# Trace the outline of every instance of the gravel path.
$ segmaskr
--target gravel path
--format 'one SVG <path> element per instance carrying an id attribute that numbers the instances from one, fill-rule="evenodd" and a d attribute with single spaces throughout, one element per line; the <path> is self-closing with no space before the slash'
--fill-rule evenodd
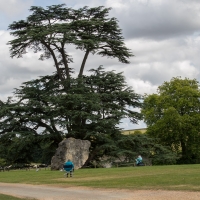
<path id="1" fill-rule="evenodd" d="M 20 184 L 0 183 L 0 194 L 6 194 L 18 197 L 33 198 L 40 200 L 200 200 L 200 192 L 191 192 L 171 191 L 167 191 L 159 190 L 155 191 L 149 190 L 143 190 L 131 191 L 111 189 L 107 190 L 108 189 L 98 189 L 78 187 L 72 187 L 62 188 L 43 185 L 36 185 Z"/>

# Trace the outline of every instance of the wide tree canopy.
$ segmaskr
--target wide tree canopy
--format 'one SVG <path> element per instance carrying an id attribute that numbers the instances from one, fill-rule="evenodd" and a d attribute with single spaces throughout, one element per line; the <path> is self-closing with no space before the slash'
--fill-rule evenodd
<path id="1" fill-rule="evenodd" d="M 40 59 L 42 60 L 51 58 L 56 68 L 56 73 L 51 76 L 47 76 L 31 81 L 24 83 L 20 89 L 15 89 L 15 96 L 2 105 L 0 126 L 0 137 L 7 135 L 12 135 L 11 141 L 17 141 L 17 138 L 22 138 L 29 132 L 30 136 L 42 138 L 49 142 L 44 144 L 51 149 L 55 149 L 63 137 L 72 137 L 80 139 L 89 139 L 92 143 L 91 152 L 89 160 L 95 157 L 110 153 L 114 151 L 118 152 L 117 142 L 121 137 L 119 126 L 121 119 L 128 118 L 134 123 L 141 119 L 141 114 L 134 110 L 141 106 L 140 95 L 134 93 L 132 89 L 127 86 L 124 78 L 121 73 L 106 72 L 100 67 L 92 71 L 90 77 L 83 74 L 87 59 L 90 53 L 111 58 L 117 58 L 120 63 L 129 63 L 129 58 L 133 55 L 126 46 L 116 18 L 109 17 L 110 8 L 106 8 L 102 6 L 92 8 L 86 7 L 75 9 L 69 8 L 64 4 L 50 6 L 45 8 L 34 6 L 30 9 L 31 13 L 26 20 L 20 20 L 9 25 L 9 29 L 14 39 L 9 41 L 11 57 L 21 57 L 30 50 L 36 53 L 41 52 Z M 72 78 L 73 70 L 70 65 L 73 61 L 68 48 L 69 46 L 73 46 L 78 50 L 83 51 L 83 57 L 79 67 L 78 78 Z"/>
<path id="2" fill-rule="evenodd" d="M 65 6 L 65 4 L 49 6 L 45 9 L 41 7 L 32 6 L 30 10 L 33 13 L 25 20 L 21 20 L 8 25 L 11 32 L 15 39 L 9 41 L 11 57 L 21 57 L 26 54 L 28 49 L 31 49 L 35 52 L 42 51 L 40 58 L 41 60 L 51 58 L 53 59 L 60 80 L 69 79 L 71 70 L 69 64 L 74 60 L 69 54 L 67 50 L 67 45 L 74 45 L 76 49 L 79 49 L 85 53 L 79 70 L 79 77 L 83 75 L 84 68 L 89 54 L 96 54 L 112 58 L 118 58 L 119 61 L 123 63 L 129 63 L 128 58 L 132 55 L 128 48 L 126 47 L 116 18 L 109 18 L 108 15 L 111 8 L 105 8 L 102 6 L 92 8 L 84 7 L 76 10 Z"/>
<path id="3" fill-rule="evenodd" d="M 0 111 L 0 137 L 6 140 L 6 138 L 10 141 L 17 140 L 16 135 L 20 138 L 27 136 L 34 138 L 32 141 L 44 140 L 49 141 L 45 145 L 49 146 L 51 150 L 55 150 L 61 140 L 65 137 L 73 137 L 79 139 L 85 139 L 90 140 L 92 144 L 91 149 L 90 159 L 92 159 L 98 154 L 102 155 L 112 153 L 110 151 L 117 150 L 117 140 L 121 138 L 119 126 L 121 119 L 128 118 L 134 123 L 141 119 L 141 114 L 134 110 L 141 107 L 140 96 L 134 92 L 131 88 L 127 86 L 122 73 L 106 72 L 100 67 L 95 70 L 91 70 L 91 75 L 70 79 L 71 85 L 66 94 L 63 84 L 60 84 L 61 81 L 54 79 L 54 75 L 42 77 L 38 79 L 26 82 L 20 88 L 15 90 L 15 94 L 13 98 L 9 98 L 7 102 L 2 104 Z M 28 140 L 21 139 L 21 146 Z"/>
<path id="4" fill-rule="evenodd" d="M 181 154 L 181 158 L 182 162 L 187 163 L 191 163 L 200 162 L 200 146 L 199 148 L 200 140 L 200 92 L 198 80 L 182 79 L 178 76 L 177 78 L 173 78 L 168 82 L 164 82 L 158 89 L 158 94 L 146 95 L 144 99 L 144 103 L 142 111 L 146 123 L 148 127 L 148 133 L 153 136 L 160 138 L 162 143 L 171 147 L 171 149 Z"/>

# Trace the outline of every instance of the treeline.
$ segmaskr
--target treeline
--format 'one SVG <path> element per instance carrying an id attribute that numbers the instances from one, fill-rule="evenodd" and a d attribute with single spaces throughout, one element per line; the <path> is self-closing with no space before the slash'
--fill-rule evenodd
<path id="1" fill-rule="evenodd" d="M 1 118 L 0 125 L 0 153 L 1 157 L 7 164 L 16 163 L 29 163 L 33 162 L 50 164 L 51 159 L 58 145 L 64 138 L 73 137 L 79 139 L 85 139 L 91 141 L 90 155 L 86 165 L 90 165 L 94 162 L 100 162 L 102 158 L 106 158 L 111 162 L 117 160 L 124 162 L 134 162 L 135 157 L 140 154 L 147 160 L 154 164 L 198 163 L 199 163 L 199 126 L 198 122 L 199 118 L 199 95 L 198 82 L 194 80 L 175 78 L 159 87 L 160 93 L 147 95 L 143 97 L 137 94 L 126 84 L 124 76 L 120 73 L 109 72 L 105 72 L 101 66 L 96 70 L 92 70 L 90 75 L 72 79 L 70 87 L 66 94 L 63 84 L 69 85 L 67 82 L 60 84 L 60 81 L 55 79 L 56 75 L 40 77 L 42 78 L 23 83 L 20 89 L 15 89 L 13 97 L 9 97 L 6 102 L 1 102 L 0 114 Z M 144 119 L 148 126 L 147 133 L 144 134 L 138 133 L 131 135 L 122 135 L 119 125 L 123 118 L 129 118 L 131 123 L 136 123 L 140 120 Z"/>
<path id="2" fill-rule="evenodd" d="M 91 70 L 89 75 L 84 75 L 84 69 L 89 55 L 95 54 L 110 58 L 117 58 L 119 62 L 128 64 L 132 53 L 126 46 L 116 18 L 108 16 L 110 9 L 102 6 L 91 8 L 85 7 L 78 9 L 68 8 L 64 3 L 45 8 L 34 6 L 30 8 L 31 14 L 24 20 L 16 21 L 8 26 L 14 39 L 8 42 L 10 46 L 10 56 L 19 58 L 32 50 L 36 53 L 41 52 L 40 60 L 51 59 L 56 69 L 56 73 L 23 83 L 20 88 L 15 88 L 13 96 L 9 97 L 6 102 L 0 101 L 0 162 L 6 164 L 39 162 L 49 164 L 59 143 L 63 138 L 72 137 L 91 141 L 90 155 L 85 165 L 89 165 L 94 161 L 101 161 L 103 156 L 111 161 L 118 159 L 126 162 L 134 161 L 135 157 L 140 154 L 150 160 L 154 164 L 196 163 L 200 162 L 199 153 L 199 86 L 196 80 L 173 78 L 170 82 L 166 82 L 158 88 L 158 94 L 147 95 L 143 96 L 137 94 L 128 86 L 122 73 L 116 73 L 112 71 L 106 71 L 101 67 Z M 140 120 L 144 119 L 148 127 L 147 135 L 137 134 L 130 136 L 122 135 L 119 125 L 123 118 L 129 118 L 131 123 L 136 123 Z M 76 78 L 73 70 L 69 65 L 74 61 L 67 51 L 67 47 L 72 45 L 84 54 Z"/>

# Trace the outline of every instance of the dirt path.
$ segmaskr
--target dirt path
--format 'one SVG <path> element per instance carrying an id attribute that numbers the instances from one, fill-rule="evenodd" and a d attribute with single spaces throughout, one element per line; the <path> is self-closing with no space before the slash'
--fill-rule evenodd
<path id="1" fill-rule="evenodd" d="M 160 190 L 156 191 L 149 190 L 129 191 L 112 189 L 114 190 L 108 190 L 88 188 L 78 187 L 72 187 L 62 188 L 49 186 L 39 185 L 17 184 L 4 183 L 0 183 L 0 194 L 6 194 L 19 197 L 31 198 L 35 198 L 39 200 L 200 200 L 200 192 L 191 192 L 169 191 L 164 191 Z"/>

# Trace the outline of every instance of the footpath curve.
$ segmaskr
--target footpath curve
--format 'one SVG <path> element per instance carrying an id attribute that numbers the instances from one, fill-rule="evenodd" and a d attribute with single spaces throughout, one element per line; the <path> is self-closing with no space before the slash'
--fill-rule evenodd
<path id="1" fill-rule="evenodd" d="M 126 190 L 108 189 L 99 189 L 79 187 L 67 187 L 65 188 L 42 185 L 17 184 L 4 183 L 0 183 L 0 193 L 18 197 L 29 198 L 34 198 L 40 200 L 180 200 L 178 199 L 185 200 L 200 200 L 200 192 L 173 191 L 169 191 L 159 190 L 155 191 L 151 190 L 142 190 L 132 191 Z"/>

